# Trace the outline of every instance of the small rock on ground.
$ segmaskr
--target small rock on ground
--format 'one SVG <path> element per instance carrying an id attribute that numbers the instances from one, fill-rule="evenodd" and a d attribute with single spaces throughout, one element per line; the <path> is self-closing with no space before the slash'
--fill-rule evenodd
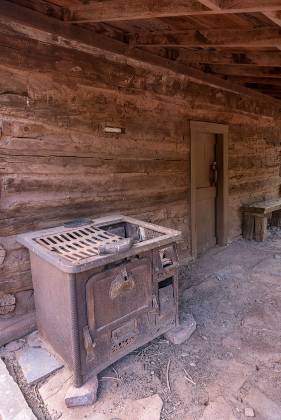
<path id="1" fill-rule="evenodd" d="M 4 347 L 4 351 L 8 352 L 12 352 L 20 350 L 25 344 L 25 340 L 23 339 L 18 339 L 20 340 L 13 341 L 8 344 Z"/>
<path id="2" fill-rule="evenodd" d="M 246 407 L 244 411 L 245 417 L 255 417 L 255 414 L 253 409 L 249 407 Z"/>
<path id="3" fill-rule="evenodd" d="M 194 318 L 191 314 L 186 314 L 185 319 L 181 322 L 179 326 L 169 331 L 165 334 L 165 338 L 172 342 L 173 344 L 178 345 L 182 344 L 190 338 L 193 333 L 196 329 L 196 322 Z"/>
<path id="4" fill-rule="evenodd" d="M 75 388 L 72 384 L 68 389 L 65 397 L 65 403 L 68 408 L 73 407 L 77 407 L 93 405 L 96 401 L 97 397 L 98 383 L 97 377 L 94 376 L 88 380 L 84 385 L 79 388 Z"/>

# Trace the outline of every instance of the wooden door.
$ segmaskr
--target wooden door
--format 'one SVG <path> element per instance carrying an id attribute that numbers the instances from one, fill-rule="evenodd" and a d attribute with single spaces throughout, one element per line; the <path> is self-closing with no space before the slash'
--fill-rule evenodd
<path id="1" fill-rule="evenodd" d="M 195 168 L 195 197 L 196 203 L 195 207 L 196 211 L 196 220 L 195 229 L 196 233 L 197 253 L 199 254 L 216 245 L 216 207 L 217 189 L 216 185 L 217 181 L 216 170 L 216 134 L 205 132 L 199 132 L 194 146 L 195 148 L 193 157 Z"/>

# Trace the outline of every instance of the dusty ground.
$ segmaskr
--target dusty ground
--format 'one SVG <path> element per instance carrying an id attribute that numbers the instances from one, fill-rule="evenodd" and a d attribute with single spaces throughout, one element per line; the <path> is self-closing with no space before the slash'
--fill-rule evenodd
<path id="1" fill-rule="evenodd" d="M 47 401 L 50 418 L 38 396 L 37 388 L 29 389 L 22 385 L 24 393 L 29 395 L 28 400 L 36 409 L 36 414 L 39 419 L 73 419 L 94 418 L 94 413 L 104 414 L 108 420 L 118 417 L 127 420 L 126 415 L 121 417 L 123 404 L 129 399 L 134 400 L 157 394 L 162 398 L 164 404 L 161 414 L 161 420 L 195 420 L 199 419 L 218 420 L 245 419 L 245 408 L 253 408 L 257 420 L 281 420 L 281 232 L 274 231 L 265 243 L 238 241 L 225 248 L 215 248 L 199 259 L 191 266 L 182 282 L 185 286 L 181 301 L 181 312 L 192 312 L 199 327 L 188 342 L 180 346 L 174 346 L 162 338 L 156 340 L 123 359 L 100 374 L 99 401 L 93 408 L 69 410 L 63 408 L 63 394 L 68 378 L 62 380 L 63 386 L 56 388 L 54 395 Z M 170 392 L 167 385 L 167 366 L 170 362 L 169 377 Z M 65 375 L 63 371 L 58 375 Z M 37 403 L 42 406 L 36 408 Z"/>

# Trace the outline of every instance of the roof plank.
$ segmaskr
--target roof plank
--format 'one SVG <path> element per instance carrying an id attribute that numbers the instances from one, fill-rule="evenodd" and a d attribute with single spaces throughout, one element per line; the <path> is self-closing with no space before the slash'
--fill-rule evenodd
<path id="1" fill-rule="evenodd" d="M 124 21 L 143 19 L 150 19 L 163 17 L 180 16 L 195 16 L 215 14 L 269 12 L 281 10 L 280 0 L 245 0 L 241 1 L 227 0 L 221 0 L 218 4 L 217 0 L 173 0 L 173 3 L 169 0 L 141 0 L 107 0 L 106 2 L 94 1 L 83 5 L 77 6 L 69 7 L 72 12 L 71 20 L 77 22 L 89 22 Z"/>

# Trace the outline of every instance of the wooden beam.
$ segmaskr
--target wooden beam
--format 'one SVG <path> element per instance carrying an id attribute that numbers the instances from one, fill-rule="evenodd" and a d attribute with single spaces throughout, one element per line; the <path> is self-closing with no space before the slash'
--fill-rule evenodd
<path id="1" fill-rule="evenodd" d="M 129 0 L 108 0 L 104 2 L 98 1 L 91 1 L 90 3 L 79 6 L 70 7 L 72 14 L 71 20 L 77 22 L 96 22 L 115 21 L 145 19 L 149 19 L 174 16 L 197 16 L 215 14 L 248 13 L 263 12 L 269 12 L 281 10 L 280 0 L 245 0 L 241 1 L 233 0 L 223 0 L 219 1 L 211 0 L 173 0 L 173 3 L 169 0 Z"/>
<path id="2" fill-rule="evenodd" d="M 137 46 L 152 46 L 156 47 L 163 46 L 170 47 L 177 46 L 186 47 L 215 48 L 221 48 L 225 47 L 230 48 L 260 48 L 281 47 L 281 37 L 280 28 L 272 27 L 273 28 L 264 27 L 260 28 L 248 29 L 213 29 L 207 30 L 203 29 L 197 30 L 190 30 L 182 32 L 168 33 L 160 33 L 156 32 L 152 33 L 141 33 L 136 36 L 135 42 Z"/>
<path id="3" fill-rule="evenodd" d="M 221 11 L 221 8 L 219 4 L 219 0 L 198 0 L 199 4 L 200 3 L 207 8 L 213 11 Z"/>
<path id="4" fill-rule="evenodd" d="M 18 32 L 33 39 L 49 44 L 69 49 L 82 51 L 91 55 L 97 56 L 101 55 L 111 60 L 130 65 L 137 65 L 152 71 L 163 71 L 175 74 L 180 74 L 180 77 L 195 83 L 205 85 L 228 92 L 249 97 L 253 99 L 269 103 L 280 109 L 281 104 L 274 99 L 240 86 L 186 66 L 143 51 L 136 48 L 131 51 L 126 44 L 110 39 L 83 28 L 48 17 L 28 9 L 12 4 L 5 0 L 1 0 L 0 5 L 0 24 L 7 25 L 11 27 Z"/>
<path id="5" fill-rule="evenodd" d="M 253 85 L 268 86 L 266 85 L 281 87 L 281 78 L 269 78 L 263 77 L 265 78 L 260 77 L 248 76 L 227 76 L 227 80 L 236 83 L 244 85 Z"/>
<path id="6" fill-rule="evenodd" d="M 249 13 L 264 12 L 281 10 L 280 5 L 280 0 L 221 0 L 221 8 L 224 13 L 232 12 L 233 13 Z"/>
<path id="7" fill-rule="evenodd" d="M 264 14 L 265 16 L 279 27 L 281 28 L 281 16 L 280 12 L 264 12 Z M 281 50 L 281 46 L 279 46 L 278 49 Z"/>
<path id="8" fill-rule="evenodd" d="M 262 67 L 281 67 L 281 54 L 278 50 L 274 51 L 257 51 L 234 49 L 229 50 L 227 49 L 220 50 L 208 49 L 200 50 L 177 48 L 158 48 L 160 49 L 146 47 L 148 51 L 153 52 L 163 57 L 168 58 L 187 65 L 194 64 L 220 64 L 243 65 L 251 64 Z"/>
<path id="9" fill-rule="evenodd" d="M 235 65 L 237 66 L 229 65 L 220 65 L 214 64 L 216 65 L 209 65 L 208 67 L 209 71 L 215 74 L 223 75 L 240 76 L 258 77 L 275 78 L 281 77 L 281 68 L 279 67 L 273 68 L 275 67 L 257 67 L 254 65 Z"/>
<path id="10" fill-rule="evenodd" d="M 65 8 L 56 4 L 55 5 L 56 1 L 40 0 L 9 0 L 21 6 L 22 6 L 26 7 L 43 14 L 48 16 L 62 20 L 64 19 L 64 14 L 68 13 L 68 9 Z"/>
<path id="11" fill-rule="evenodd" d="M 83 22 L 96 22 L 117 21 L 128 20 L 149 19 L 157 17 L 163 17 L 189 15 L 195 15 L 200 12 L 213 13 L 196 0 L 184 1 L 186 0 L 175 0 L 172 5 L 170 0 L 158 0 L 156 3 L 155 0 L 129 0 L 109 0 L 105 2 L 97 2 L 77 7 L 70 8 L 72 14 L 71 21 L 78 23 Z"/>
<path id="12" fill-rule="evenodd" d="M 263 14 L 270 20 L 278 26 L 281 27 L 281 17 L 280 12 L 264 12 Z"/>

